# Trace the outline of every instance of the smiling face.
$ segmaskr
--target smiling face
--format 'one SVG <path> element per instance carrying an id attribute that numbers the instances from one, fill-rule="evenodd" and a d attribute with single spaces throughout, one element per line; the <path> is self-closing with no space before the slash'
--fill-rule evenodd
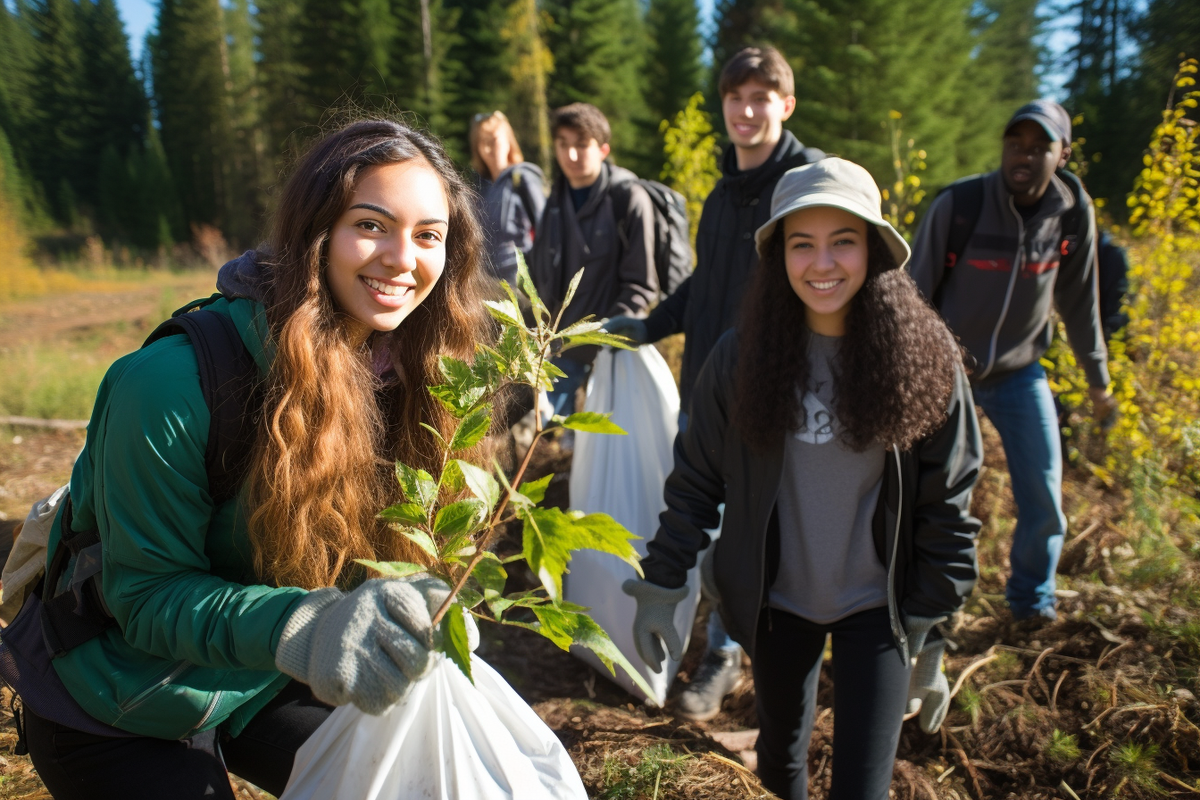
<path id="1" fill-rule="evenodd" d="M 838 208 L 819 206 L 797 211 L 784 218 L 784 259 L 790 285 L 806 307 L 806 323 L 810 330 L 826 336 L 840 336 L 845 334 L 845 321 L 851 300 L 865 282 L 868 266 L 867 221 Z"/>
<path id="2" fill-rule="evenodd" d="M 331 228 L 328 249 L 326 280 L 336 306 L 347 316 L 353 340 L 363 342 L 372 331 L 392 331 L 427 298 L 443 272 L 446 258 L 446 240 L 450 213 L 446 191 L 438 174 L 423 159 L 372 167 L 361 173 L 347 209 Z"/>
<path id="3" fill-rule="evenodd" d="M 1017 205 L 1031 205 L 1039 201 L 1044 194 L 1057 167 L 1065 166 L 1070 154 L 1070 147 L 1064 147 L 1061 141 L 1053 141 L 1039 123 L 1030 119 L 1020 121 L 1009 128 L 1003 139 L 1001 170 L 1002 179 Z"/>
<path id="4" fill-rule="evenodd" d="M 494 117 L 481 125 L 479 129 L 477 147 L 479 156 L 490 172 L 490 176 L 494 181 L 503 170 L 510 165 L 510 158 L 511 148 L 508 128 L 498 119 Z"/>
<path id="5" fill-rule="evenodd" d="M 594 138 L 577 129 L 565 126 L 559 128 L 554 135 L 555 156 L 559 166 L 572 188 L 580 189 L 594 184 L 599 177 L 603 162 L 610 152 L 610 144 L 601 144 Z"/>
<path id="6" fill-rule="evenodd" d="M 782 123 L 791 116 L 795 106 L 795 96 L 781 96 L 778 91 L 758 81 L 752 79 L 727 92 L 723 98 L 723 114 L 728 135 L 735 148 L 739 170 L 751 169 L 764 163 L 782 136 Z"/>

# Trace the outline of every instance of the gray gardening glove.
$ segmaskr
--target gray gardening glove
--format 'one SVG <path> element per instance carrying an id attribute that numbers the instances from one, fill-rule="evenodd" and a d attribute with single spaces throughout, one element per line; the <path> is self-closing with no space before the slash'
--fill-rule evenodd
<path id="1" fill-rule="evenodd" d="M 640 345 L 646 342 L 648 335 L 646 324 L 644 320 L 625 316 L 616 316 L 605 321 L 602 328 L 607 332 L 629 338 L 636 344 Z"/>
<path id="2" fill-rule="evenodd" d="M 450 592 L 445 583 L 426 574 L 397 579 L 376 579 L 367 581 L 346 596 L 335 587 L 311 591 L 286 621 L 276 652 L 276 667 L 282 672 L 310 686 L 316 698 L 333 705 L 352 703 L 366 713 L 377 715 L 404 698 L 415 681 L 426 675 L 433 663 L 428 645 L 432 617 Z M 478 643 L 478 631 L 468 615 L 468 633 L 473 645 Z"/>
<path id="3" fill-rule="evenodd" d="M 909 697 L 909 713 L 920 709 L 919 722 L 921 729 L 927 733 L 935 733 L 940 727 L 946 715 L 950 700 L 950 687 L 943 670 L 944 639 L 938 639 L 928 643 L 918 656 L 910 678 Z"/>
<path id="4" fill-rule="evenodd" d="M 640 579 L 628 579 L 622 585 L 622 590 L 637 600 L 637 609 L 633 624 L 634 641 L 638 654 L 654 673 L 661 672 L 664 656 L 661 638 L 672 658 L 678 661 L 682 658 L 682 645 L 673 620 L 676 604 L 687 597 L 688 590 L 686 586 L 671 590 Z"/>
<path id="5" fill-rule="evenodd" d="M 930 640 L 928 635 L 938 623 L 944 621 L 947 617 L 919 617 L 905 615 L 905 626 L 908 637 L 912 667 L 908 701 L 908 714 L 920 710 L 919 725 L 927 733 L 934 733 L 939 729 L 947 712 L 950 698 L 950 687 L 943 671 L 944 639 L 938 638 Z"/>

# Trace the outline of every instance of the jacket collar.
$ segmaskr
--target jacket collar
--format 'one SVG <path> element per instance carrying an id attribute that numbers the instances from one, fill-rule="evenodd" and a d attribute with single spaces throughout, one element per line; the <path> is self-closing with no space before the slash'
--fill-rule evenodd
<path id="1" fill-rule="evenodd" d="M 610 162 L 606 160 L 602 163 L 599 176 L 591 188 L 590 194 L 582 206 L 576 211 L 573 206 L 570 194 L 570 185 L 562 171 L 559 169 L 553 192 L 557 195 L 559 205 L 563 210 L 564 217 L 569 212 L 576 218 L 583 218 L 595 212 L 607 192 L 612 179 L 612 172 L 613 168 Z"/>
<path id="2" fill-rule="evenodd" d="M 1074 194 L 1065 181 L 1056 174 L 1052 177 L 1036 214 L 1025 223 L 1027 227 L 1047 219 L 1061 216 L 1073 208 L 1077 202 Z M 1012 209 L 1011 194 L 1006 187 L 1001 172 L 997 170 L 990 174 L 994 183 L 993 192 L 999 207 L 1003 209 Z"/>
<path id="3" fill-rule="evenodd" d="M 780 140 L 766 161 L 754 169 L 742 171 L 737 168 L 736 152 L 732 144 L 728 145 L 723 156 L 722 166 L 723 180 L 731 187 L 736 187 L 739 192 L 746 196 L 758 196 L 767 185 L 773 186 L 781 174 L 794 167 L 807 163 L 804 146 L 792 132 L 785 129 Z"/>

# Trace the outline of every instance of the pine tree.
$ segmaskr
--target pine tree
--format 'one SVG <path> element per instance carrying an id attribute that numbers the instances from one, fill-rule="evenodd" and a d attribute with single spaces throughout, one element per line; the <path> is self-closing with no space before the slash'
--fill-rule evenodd
<path id="1" fill-rule="evenodd" d="M 90 0 L 85 0 L 81 6 L 81 36 L 87 81 L 87 102 L 83 112 L 90 129 L 86 136 L 91 152 L 101 152 L 100 162 L 91 164 L 92 169 L 79 176 L 80 192 L 94 205 L 97 221 L 105 235 L 114 234 L 119 229 L 128 234 L 126 225 L 117 223 L 119 211 L 105 207 L 106 203 L 126 204 L 129 189 L 125 161 L 128 155 L 142 147 L 145 139 L 149 110 L 144 90 L 133 70 L 127 41 L 114 0 L 100 0 L 94 6 Z M 113 188 L 104 183 L 116 179 L 116 165 L 120 165 L 119 171 L 123 176 L 117 196 L 110 196 Z"/>
<path id="2" fill-rule="evenodd" d="M 392 86 L 392 52 L 395 45 L 396 23 L 388 0 L 345 0 L 338 2 L 323 0 L 305 0 L 301 14 L 298 62 L 307 65 L 308 75 L 304 82 L 306 109 L 311 122 L 320 122 L 331 108 L 367 110 L 388 107 L 388 94 Z"/>
<path id="3" fill-rule="evenodd" d="M 512 118 L 515 111 L 512 99 L 513 87 L 508 68 L 510 54 L 503 33 L 508 11 L 506 0 L 447 0 L 446 9 L 457 14 L 454 41 L 447 49 L 447 58 L 451 63 L 450 69 L 442 66 L 442 80 L 454 86 L 454 123 L 442 132 L 451 148 L 462 154 L 462 163 L 469 161 L 467 134 L 471 117 L 475 114 L 502 110 Z"/>
<path id="4" fill-rule="evenodd" d="M 695 0 L 650 0 L 646 21 L 651 47 L 647 61 L 647 102 L 652 118 L 657 122 L 671 120 L 688 105 L 689 99 L 703 88 L 702 41 L 699 32 L 699 17 Z"/>
<path id="5" fill-rule="evenodd" d="M 71 224 L 77 220 L 79 212 L 77 182 L 85 175 L 94 175 L 91 144 L 87 139 L 92 124 L 85 110 L 88 97 L 85 69 L 79 33 L 80 9 L 70 0 L 40 0 L 29 7 L 30 19 L 36 40 L 32 92 L 35 99 L 33 120 L 36 127 L 36 146 L 29 142 L 28 155 L 34 178 L 44 186 L 50 196 L 53 214 L 60 222 Z"/>
<path id="6" fill-rule="evenodd" d="M 224 34 L 221 9 L 218 0 L 160 0 L 157 34 L 148 40 L 152 58 L 154 95 L 164 151 L 183 206 L 185 222 L 190 225 L 208 224 L 222 227 L 226 220 L 224 163 L 231 150 L 230 122 L 225 91 L 227 76 L 223 58 Z"/>
<path id="7" fill-rule="evenodd" d="M 0 130 L 8 166 L 6 173 L 8 198 L 12 212 L 27 231 L 44 226 L 50 221 L 33 184 L 30 172 L 30 150 L 36 146 L 37 122 L 36 104 L 34 95 L 35 41 L 30 20 L 30 13 L 25 3 L 18 1 L 12 10 L 5 4 L 0 4 Z"/>
<path id="8" fill-rule="evenodd" d="M 638 0 L 547 0 L 544 6 L 552 20 L 546 39 L 554 58 L 555 72 L 548 89 L 549 103 L 555 107 L 578 101 L 592 103 L 605 114 L 611 125 L 614 160 L 644 174 L 656 172 L 661 164 L 657 136 L 647 133 L 657 125 L 650 125 L 644 99 L 644 58 L 646 38 Z"/>
<path id="9" fill-rule="evenodd" d="M 321 114 L 305 106 L 308 71 L 301 60 L 301 31 L 303 0 L 257 0 L 255 22 L 259 43 L 260 60 L 257 70 L 263 120 L 261 128 L 265 138 L 264 146 L 272 174 L 277 174 L 287 154 L 296 152 L 315 131 L 305 127 Z"/>
<path id="10" fill-rule="evenodd" d="M 456 77 L 462 68 L 453 58 L 453 51 L 458 42 L 459 9 L 450 7 L 442 0 L 393 0 L 392 13 L 397 35 L 392 49 L 391 78 L 388 99 L 404 111 L 415 114 L 417 123 L 442 138 L 452 158 L 462 159 L 468 119 L 454 101 Z"/>
<path id="11" fill-rule="evenodd" d="M 223 9 L 226 83 L 225 101 L 230 127 L 229 149 L 223 163 L 226 217 L 226 235 L 235 241 L 249 243 L 256 240 L 265 209 L 265 193 L 261 190 L 267 183 L 266 159 L 261 124 L 261 109 L 255 57 L 254 31 L 247 0 L 233 0 Z"/>

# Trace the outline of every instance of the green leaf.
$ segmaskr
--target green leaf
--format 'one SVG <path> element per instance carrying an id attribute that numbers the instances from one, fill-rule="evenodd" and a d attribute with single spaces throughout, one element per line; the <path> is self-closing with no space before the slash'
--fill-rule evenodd
<path id="1" fill-rule="evenodd" d="M 611 421 L 611 413 L 587 412 L 576 412 L 564 418 L 559 415 L 554 416 L 552 420 L 569 429 L 591 433 L 604 434 L 626 435 L 626 431 Z"/>
<path id="2" fill-rule="evenodd" d="M 488 605 L 497 621 L 507 624 L 515 624 L 502 619 L 502 614 L 510 608 L 519 607 L 531 608 L 548 602 L 547 598 L 533 591 L 515 593 L 488 601 Z"/>
<path id="3" fill-rule="evenodd" d="M 418 424 L 423 428 L 430 432 L 441 445 L 445 446 L 446 443 L 440 432 L 427 423 L 422 422 Z"/>
<path id="4" fill-rule="evenodd" d="M 582 279 L 584 270 L 582 268 L 573 275 L 561 305 L 561 308 L 565 310 L 569 306 L 575 295 Z"/>
<path id="5" fill-rule="evenodd" d="M 453 495 L 460 493 L 466 487 L 464 477 L 459 467 L 457 462 L 452 460 L 447 463 L 442 473 L 439 484 L 439 496 L 441 491 L 446 491 Z"/>
<path id="6" fill-rule="evenodd" d="M 450 608 L 441 622 L 441 649 L 472 683 L 474 683 L 471 671 L 471 655 L 464 615 L 466 611 L 461 604 L 455 603 Z"/>
<path id="7" fill-rule="evenodd" d="M 522 253 L 518 250 L 517 254 L 518 284 L 521 290 L 529 299 L 540 327 L 549 320 L 550 314 L 545 304 L 540 297 L 532 280 Z"/>
<path id="8" fill-rule="evenodd" d="M 489 512 L 494 508 L 499 499 L 500 489 L 498 482 L 490 473 L 465 461 L 457 460 L 451 462 L 461 474 L 466 485 L 476 497 L 483 501 Z"/>
<path id="9" fill-rule="evenodd" d="M 483 595 L 472 589 L 465 586 L 458 592 L 457 599 L 468 608 L 473 608 L 480 604 L 484 599 Z"/>
<path id="10" fill-rule="evenodd" d="M 439 554 L 435 543 L 430 535 L 425 531 L 409 528 L 398 531 L 432 557 L 436 559 Z"/>
<path id="11" fill-rule="evenodd" d="M 484 302 L 492 316 L 492 317 L 505 324 L 516 326 L 523 325 L 520 311 L 515 303 L 507 300 L 503 301 L 497 301 L 485 300 Z"/>
<path id="12" fill-rule="evenodd" d="M 481 380 L 471 365 L 461 360 L 446 356 L 439 358 L 439 370 L 447 382 L 429 388 L 430 393 L 444 405 L 455 416 L 462 417 L 482 399 L 488 388 L 487 380 Z"/>
<path id="13" fill-rule="evenodd" d="M 567 610 L 547 604 L 533 607 L 532 611 L 539 620 L 538 632 L 566 651 L 573 644 L 581 645 L 595 652 L 611 673 L 615 675 L 614 663 L 619 665 L 648 697 L 653 698 L 655 693 L 643 677 L 612 642 L 607 633 L 583 611 Z"/>
<path id="14" fill-rule="evenodd" d="M 481 501 L 474 499 L 469 499 L 450 504 L 440 509 L 437 514 L 434 524 L 434 533 L 443 536 L 453 536 L 469 533 L 474 526 L 480 521 L 486 512 Z"/>
<path id="15" fill-rule="evenodd" d="M 629 542 L 638 538 L 606 514 L 579 515 L 576 511 L 570 515 L 557 508 L 532 508 L 518 512 L 524 521 L 523 538 L 523 553 L 529 566 L 555 602 L 560 600 L 562 592 L 562 577 L 573 550 L 590 549 L 613 554 L 630 564 L 640 573 L 637 552 Z"/>
<path id="16" fill-rule="evenodd" d="M 626 337 L 598 330 L 576 335 L 564 336 L 561 340 L 561 350 L 566 350 L 581 346 L 590 345 L 606 346 L 628 350 L 636 350 L 638 346 Z"/>
<path id="17" fill-rule="evenodd" d="M 582 334 L 600 330 L 603 328 L 603 322 L 596 320 L 593 315 L 590 315 L 580 320 L 557 332 L 556 338 Z"/>
<path id="18" fill-rule="evenodd" d="M 472 574 L 479 584 L 483 591 L 483 598 L 490 602 L 500 597 L 503 593 L 507 578 L 507 572 L 496 557 L 484 557 L 477 564 Z"/>
<path id="19" fill-rule="evenodd" d="M 437 485 L 430 474 L 423 470 L 410 467 L 397 460 L 395 467 L 397 478 L 407 500 L 418 504 L 424 508 L 427 512 L 431 510 L 437 495 Z"/>
<path id="20" fill-rule="evenodd" d="M 390 506 L 379 513 L 377 518 L 389 524 L 407 527 L 423 527 L 428 524 L 428 515 L 420 504 L 407 502 Z"/>
<path id="21" fill-rule="evenodd" d="M 470 448 L 482 440 L 487 434 L 491 426 L 491 405 L 485 405 L 467 414 L 461 421 L 449 445 L 451 452 L 458 452 Z"/>
<path id="22" fill-rule="evenodd" d="M 521 494 L 528 498 L 534 504 L 541 503 L 544 499 L 546 490 L 555 474 L 551 473 L 534 481 L 522 483 L 519 490 Z"/>
<path id="23" fill-rule="evenodd" d="M 378 573 L 381 577 L 390 578 L 399 578 L 426 571 L 426 568 L 419 565 L 406 562 L 381 562 L 364 559 L 356 559 L 356 563 L 366 567 Z"/>

